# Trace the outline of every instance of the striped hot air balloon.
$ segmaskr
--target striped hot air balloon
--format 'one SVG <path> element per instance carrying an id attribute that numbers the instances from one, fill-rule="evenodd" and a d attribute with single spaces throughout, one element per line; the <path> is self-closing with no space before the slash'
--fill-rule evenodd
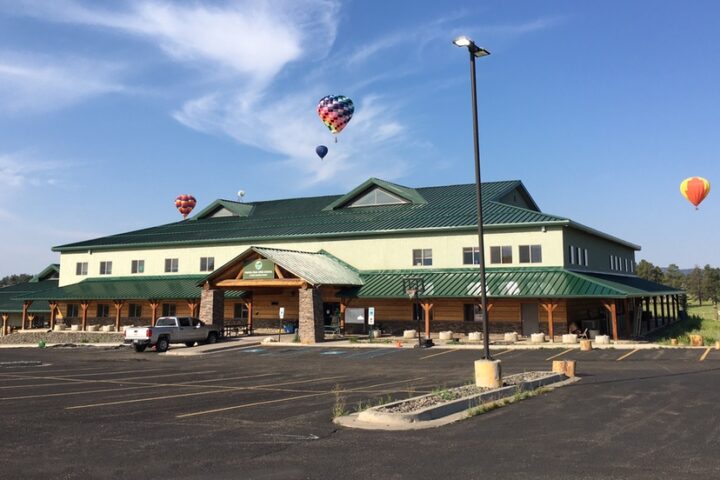
<path id="1" fill-rule="evenodd" d="M 710 191 L 710 183 L 707 179 L 700 177 L 689 177 L 680 184 L 680 190 L 683 196 L 698 209 L 699 204 L 706 198 Z"/>
<path id="2" fill-rule="evenodd" d="M 194 208 L 197 202 L 195 198 L 191 195 L 185 194 L 181 194 L 176 197 L 175 201 L 175 205 L 178 210 L 183 216 L 184 219 L 189 215 Z"/>

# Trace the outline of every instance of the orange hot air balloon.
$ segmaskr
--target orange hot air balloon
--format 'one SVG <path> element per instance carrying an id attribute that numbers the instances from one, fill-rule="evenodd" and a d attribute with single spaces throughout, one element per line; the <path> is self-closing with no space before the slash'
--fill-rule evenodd
<path id="1" fill-rule="evenodd" d="M 680 186 L 680 190 L 683 196 L 698 209 L 699 204 L 706 198 L 710 191 L 710 182 L 704 178 L 700 177 L 690 177 L 683 181 Z"/>
<path id="2" fill-rule="evenodd" d="M 191 195 L 183 194 L 176 197 L 175 201 L 175 205 L 178 210 L 183 216 L 184 219 L 189 215 L 194 208 L 197 202 L 195 198 Z"/>

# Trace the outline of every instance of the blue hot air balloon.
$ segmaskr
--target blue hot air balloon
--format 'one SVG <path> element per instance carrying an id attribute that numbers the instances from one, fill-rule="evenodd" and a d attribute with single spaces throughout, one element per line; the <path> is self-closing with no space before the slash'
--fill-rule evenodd
<path id="1" fill-rule="evenodd" d="M 328 152 L 328 148 L 324 145 L 318 145 L 315 150 L 317 154 L 320 158 L 322 160 L 326 156 Z"/>

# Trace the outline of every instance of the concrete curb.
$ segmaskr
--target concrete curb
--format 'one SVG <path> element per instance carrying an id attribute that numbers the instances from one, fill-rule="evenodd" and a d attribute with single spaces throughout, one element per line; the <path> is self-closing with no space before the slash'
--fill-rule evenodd
<path id="1" fill-rule="evenodd" d="M 477 395 L 447 402 L 410 413 L 392 413 L 379 411 L 380 406 L 370 408 L 359 413 L 352 414 L 334 419 L 334 423 L 347 427 L 353 428 L 379 430 L 402 430 L 432 428 L 448 424 L 468 417 L 471 409 L 514 396 L 517 392 L 527 392 L 535 390 L 541 387 L 554 388 L 560 387 L 579 380 L 579 378 L 569 378 L 562 374 L 548 372 L 545 377 L 515 385 L 506 386 Z M 391 406 L 403 403 L 411 399 L 406 399 L 386 404 L 381 407 Z M 412 399 L 426 398 L 435 394 L 426 394 Z"/>

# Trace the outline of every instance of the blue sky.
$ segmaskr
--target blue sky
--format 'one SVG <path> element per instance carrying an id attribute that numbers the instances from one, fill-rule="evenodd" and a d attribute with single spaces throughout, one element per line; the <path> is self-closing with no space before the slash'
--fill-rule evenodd
<path id="1" fill-rule="evenodd" d="M 711 1 L 479 1 L 475 2 L 334 0 L 176 1 L 147 0 L 104 2 L 73 0 L 34 1 L 0 0 L 0 231 L 3 237 L 0 275 L 38 271 L 58 258 L 52 246 L 179 220 L 172 200 L 181 192 L 196 196 L 199 210 L 217 198 L 234 198 L 239 188 L 247 191 L 245 201 L 344 193 L 372 175 L 414 187 L 473 182 L 472 139 L 467 54 L 450 43 L 455 36 L 465 33 L 493 54 L 478 61 L 482 180 L 521 179 L 544 211 L 569 218 L 643 246 L 637 257 L 662 265 L 720 265 L 718 192 L 712 193 L 697 212 L 679 195 L 679 182 L 694 174 L 718 181 L 720 82 L 720 5 Z M 345 94 L 354 100 L 357 112 L 336 145 L 314 112 L 318 100 L 328 94 Z M 313 153 L 316 145 L 327 144 L 331 151 L 322 162 Z"/>

